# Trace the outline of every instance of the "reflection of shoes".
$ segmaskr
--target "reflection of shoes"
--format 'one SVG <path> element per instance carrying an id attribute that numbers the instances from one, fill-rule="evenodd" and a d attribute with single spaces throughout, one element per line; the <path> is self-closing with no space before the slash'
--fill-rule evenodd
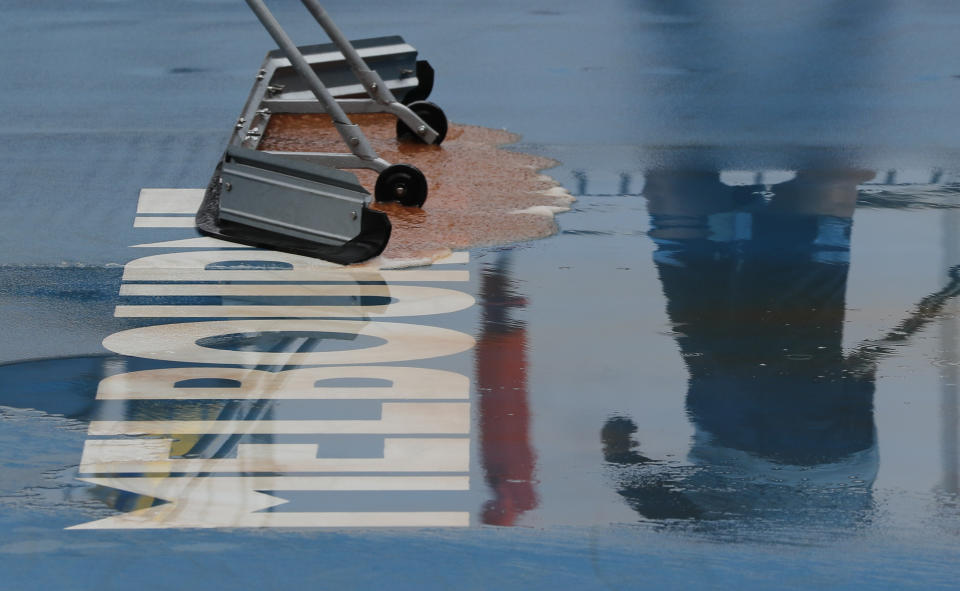
<path id="1" fill-rule="evenodd" d="M 484 505 L 482 516 L 482 522 L 487 525 L 514 526 L 522 514 L 537 507 L 538 501 L 533 485 L 530 481 L 511 482 L 502 482 L 495 487 L 496 498 L 488 501 Z"/>
<path id="2" fill-rule="evenodd" d="M 627 438 L 638 430 L 634 422 L 628 417 L 614 415 L 607 420 L 602 430 L 602 436 L 605 443 L 609 437 L 620 437 Z"/>
<path id="3" fill-rule="evenodd" d="M 634 464 L 647 463 L 652 461 L 633 450 L 638 445 L 630 438 L 638 430 L 635 424 L 630 418 L 621 416 L 612 416 L 604 425 L 601 432 L 601 437 L 604 448 L 604 457 L 606 462 L 621 464 Z"/>

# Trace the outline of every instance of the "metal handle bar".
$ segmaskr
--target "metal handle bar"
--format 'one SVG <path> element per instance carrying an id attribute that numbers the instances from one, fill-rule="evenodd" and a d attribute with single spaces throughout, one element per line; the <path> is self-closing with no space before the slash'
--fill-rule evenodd
<path id="1" fill-rule="evenodd" d="M 369 71 L 370 69 L 351 43 L 335 24 L 317 0 L 301 0 L 304 5 L 324 30 L 328 36 L 344 57 L 347 62 L 354 71 Z"/>
<path id="2" fill-rule="evenodd" d="M 417 130 L 425 143 L 433 143 L 438 137 L 438 132 L 407 106 L 398 102 L 376 71 L 370 69 L 351 43 L 339 29 L 320 4 L 318 0 L 300 0 L 334 43 L 367 92 L 374 101 L 387 107 L 387 111 L 392 113 L 402 121 L 412 130 Z"/>
<path id="3" fill-rule="evenodd" d="M 377 155 L 358 126 L 354 125 L 332 95 L 328 91 L 292 40 L 287 35 L 262 0 L 246 0 L 248 5 L 271 36 L 330 116 L 334 124 L 345 143 L 356 156 L 366 160 L 377 160 Z M 324 11 L 322 15 L 336 34 L 342 36 Z M 354 51 L 354 57 L 363 61 Z M 316 5 L 317 10 L 323 11 L 322 7 Z M 327 31 L 327 26 L 321 23 Z M 345 46 L 350 47 L 349 41 Z"/>

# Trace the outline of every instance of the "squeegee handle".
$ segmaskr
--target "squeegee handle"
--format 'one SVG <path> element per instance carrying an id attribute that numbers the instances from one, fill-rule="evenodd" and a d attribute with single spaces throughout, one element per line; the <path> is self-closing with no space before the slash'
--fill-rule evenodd
<path id="1" fill-rule="evenodd" d="M 392 113 L 411 129 L 418 130 L 421 140 L 429 144 L 442 140 L 437 131 L 406 105 L 399 103 L 392 92 L 376 70 L 371 69 L 329 16 L 317 0 L 300 0 L 324 30 L 333 42 L 370 97 L 376 102 L 386 107 L 387 112 Z"/>
<path id="2" fill-rule="evenodd" d="M 273 16 L 262 0 L 246 0 L 247 3 L 293 66 L 306 83 L 326 112 L 332 119 L 334 126 L 345 143 L 355 155 L 364 160 L 377 160 L 378 156 L 359 127 L 353 124 L 335 99 L 326 88 L 292 40 L 288 37 L 277 20 Z"/>
<path id="3" fill-rule="evenodd" d="M 377 102 L 383 105 L 391 105 L 395 108 L 404 109 L 397 102 L 394 96 L 377 72 L 369 67 L 351 43 L 335 24 L 317 0 L 300 0 L 324 30 L 337 48 L 368 94 Z M 419 120 L 410 127 L 415 128 L 424 123 Z M 408 115 L 415 117 L 412 112 Z"/>
<path id="4" fill-rule="evenodd" d="M 266 6 L 262 0 L 246 0 L 247 3 L 271 36 L 299 74 L 307 83 L 313 93 L 333 119 L 336 122 L 350 124 L 349 119 L 312 69 L 302 54 Z"/>
<path id="5" fill-rule="evenodd" d="M 304 5 L 320 25 L 337 48 L 343 55 L 348 64 L 355 72 L 366 71 L 369 69 L 364 61 L 348 39 L 339 29 L 331 18 L 317 0 L 301 0 Z"/>

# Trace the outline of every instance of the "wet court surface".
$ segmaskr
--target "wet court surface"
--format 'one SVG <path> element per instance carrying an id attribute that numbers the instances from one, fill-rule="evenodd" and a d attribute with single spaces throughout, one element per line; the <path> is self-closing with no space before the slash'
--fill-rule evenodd
<path id="1" fill-rule="evenodd" d="M 942 588 L 955 586 L 960 528 L 960 323 L 960 172 L 956 131 L 960 72 L 952 62 L 960 11 L 940 3 L 727 4 L 724 10 L 652 3 L 491 5 L 480 17 L 471 5 L 431 4 L 432 25 L 326 4 L 347 33 L 404 34 L 439 71 L 435 99 L 455 120 L 523 134 L 516 149 L 560 162 L 547 172 L 577 198 L 551 238 L 458 250 L 428 267 L 347 269 L 248 249 L 220 250 L 180 241 L 197 237 L 191 228 L 133 227 L 136 217 L 186 218 L 218 156 L 268 40 L 238 3 L 175 3 L 163 14 L 146 4 L 99 3 L 82 12 L 16 2 L 2 42 L 10 49 L 34 35 L 49 41 L 36 70 L 24 59 L 7 66 L 39 100 L 0 93 L 10 117 L 0 168 L 13 182 L 5 194 L 0 361 L 0 572 L 13 588 L 248 587 L 419 588 Z M 299 41 L 310 32 L 293 2 L 277 5 Z M 72 53 L 62 50 L 92 36 L 100 40 Z"/>

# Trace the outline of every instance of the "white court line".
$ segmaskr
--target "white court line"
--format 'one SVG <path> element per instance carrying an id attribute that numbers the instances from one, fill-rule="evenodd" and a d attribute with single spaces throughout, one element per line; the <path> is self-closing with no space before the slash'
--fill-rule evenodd
<path id="1" fill-rule="evenodd" d="M 191 228 L 195 227 L 195 221 L 194 217 L 183 216 L 177 217 L 158 216 L 154 217 L 147 217 L 137 216 L 134 221 L 134 228 Z"/>
<path id="2" fill-rule="evenodd" d="M 191 305 L 118 305 L 115 309 L 115 317 L 193 318 L 320 317 L 330 318 L 419 316 L 452 313 L 474 306 L 474 297 L 461 291 L 440 288 L 402 285 L 388 286 L 380 284 L 329 285 L 317 284 L 306 285 L 270 284 L 232 285 L 216 284 L 123 284 L 119 295 L 132 296 L 260 296 L 341 297 L 348 298 L 348 304 L 334 305 L 312 304 L 296 305 L 276 304 L 226 303 Z M 387 298 L 389 303 L 374 305 L 364 304 L 358 300 L 363 297 Z"/>
<path id="3" fill-rule="evenodd" d="M 367 458 L 318 458 L 318 444 L 238 444 L 236 458 L 171 458 L 174 439 L 145 439 L 89 440 L 85 442 L 80 468 L 80 473 L 168 473 L 173 472 L 196 473 L 236 473 L 361 472 L 469 472 L 469 438 L 387 438 L 384 442 L 383 457 Z"/>
<path id="4" fill-rule="evenodd" d="M 123 281 L 270 281 L 274 282 L 291 281 L 303 282 L 308 281 L 345 281 L 396 282 L 469 282 L 469 270 L 394 270 L 354 269 L 347 267 L 336 269 L 266 270 L 206 270 L 159 268 L 134 268 L 126 267 L 123 276 Z"/>
<path id="5" fill-rule="evenodd" d="M 195 214 L 201 204 L 205 191 L 204 189 L 143 188 L 140 192 L 138 201 L 137 214 Z"/>
<path id="6" fill-rule="evenodd" d="M 469 399 L 470 380 L 466 376 L 452 371 L 400 366 L 368 366 L 335 366 L 292 369 L 276 372 L 236 367 L 187 367 L 155 369 L 117 374 L 102 379 L 98 387 L 97 400 L 131 400 L 148 399 L 167 400 L 272 399 L 343 400 L 392 399 Z M 365 379 L 384 380 L 390 385 L 361 387 L 329 385 L 343 379 Z M 199 379 L 218 379 L 234 381 L 234 387 L 189 387 L 190 381 Z"/>
<path id="7" fill-rule="evenodd" d="M 102 421 L 91 421 L 88 433 L 92 435 L 101 435 L 228 434 L 448 434 L 469 434 L 470 422 L 470 403 L 449 402 L 382 403 L 382 418 L 371 420 L 258 420 L 252 421 L 218 420 Z"/>
<path id="8" fill-rule="evenodd" d="M 220 248 L 243 249 L 252 249 L 253 247 L 237 243 L 221 240 L 207 236 L 202 237 L 193 238 L 132 245 L 131 248 Z"/>

